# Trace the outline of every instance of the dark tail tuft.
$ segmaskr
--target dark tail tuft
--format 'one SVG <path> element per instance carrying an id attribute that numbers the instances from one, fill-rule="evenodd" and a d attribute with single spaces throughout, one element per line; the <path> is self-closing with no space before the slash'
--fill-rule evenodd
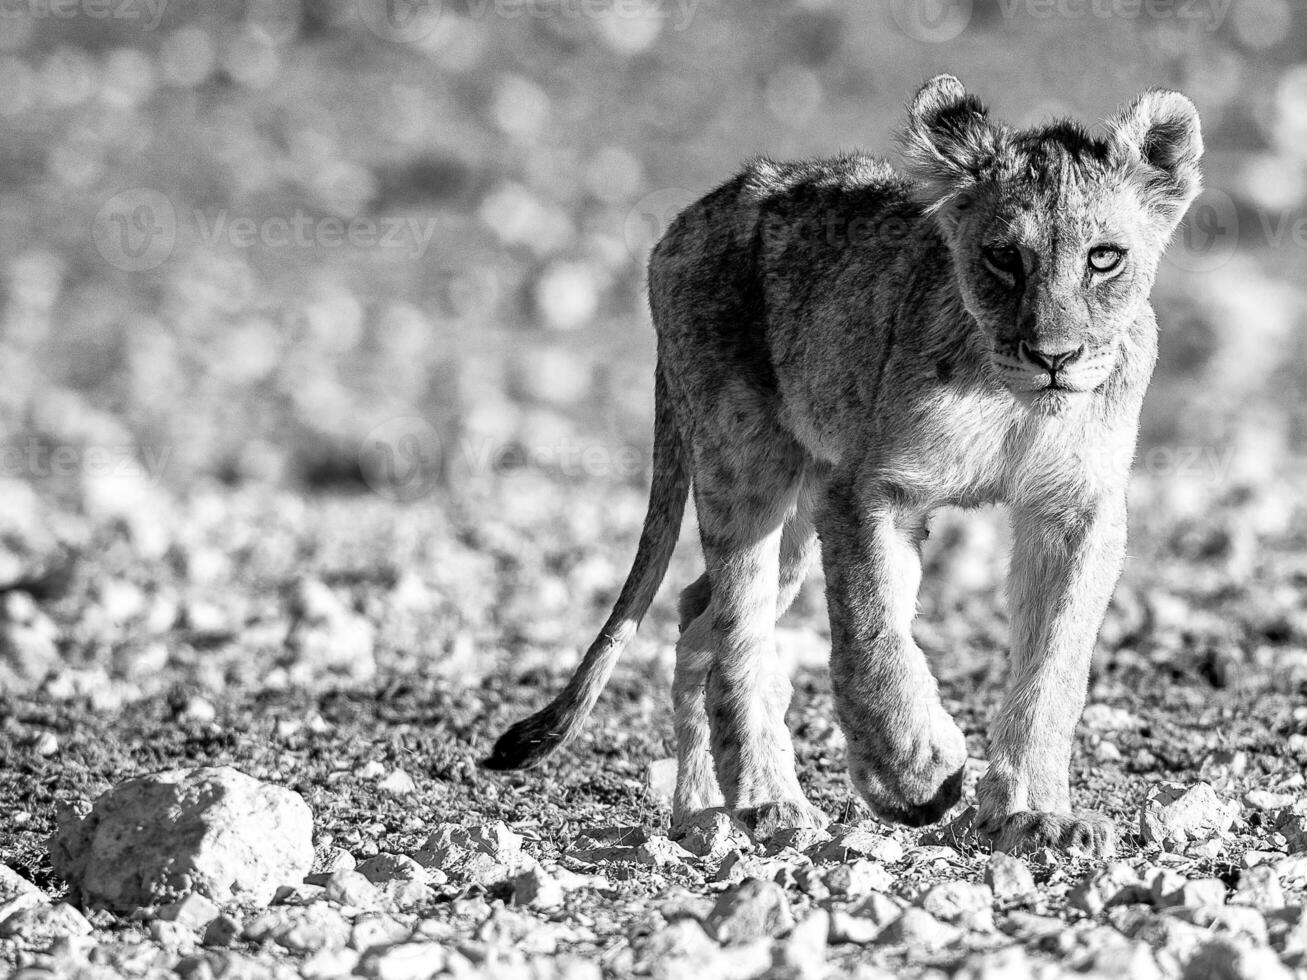
<path id="1" fill-rule="evenodd" d="M 489 757 L 481 765 L 488 770 L 531 769 L 575 737 L 592 710 L 623 648 L 634 634 L 663 579 L 676 544 L 689 490 L 689 475 L 682 442 L 672 417 L 666 385 L 660 369 L 655 378 L 655 423 L 653 470 L 649 505 L 633 565 L 608 620 L 563 691 L 545 708 L 512 726 L 497 741 Z"/>

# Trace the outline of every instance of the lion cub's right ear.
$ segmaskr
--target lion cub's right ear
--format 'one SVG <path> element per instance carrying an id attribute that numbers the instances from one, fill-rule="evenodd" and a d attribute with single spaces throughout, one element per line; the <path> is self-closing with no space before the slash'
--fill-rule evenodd
<path id="1" fill-rule="evenodd" d="M 908 109 L 908 124 L 901 137 L 907 172 L 920 186 L 920 197 L 941 217 L 949 203 L 978 181 L 996 156 L 996 130 L 988 120 L 987 108 L 974 96 L 970 95 L 955 76 L 944 74 L 931 79 L 919 91 Z"/>

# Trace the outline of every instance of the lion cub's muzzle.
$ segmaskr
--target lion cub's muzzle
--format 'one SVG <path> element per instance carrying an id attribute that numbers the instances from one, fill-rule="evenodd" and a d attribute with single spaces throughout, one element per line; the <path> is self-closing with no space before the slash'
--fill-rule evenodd
<path id="1" fill-rule="evenodd" d="M 1005 385 L 1018 394 L 1029 394 L 1050 391 L 1084 392 L 1095 390 L 1108 378 L 1115 363 L 1115 350 L 1110 347 L 1088 345 L 1051 347 L 1034 346 L 1023 340 L 1011 345 L 996 346 L 992 354 L 992 362 L 996 372 Z"/>

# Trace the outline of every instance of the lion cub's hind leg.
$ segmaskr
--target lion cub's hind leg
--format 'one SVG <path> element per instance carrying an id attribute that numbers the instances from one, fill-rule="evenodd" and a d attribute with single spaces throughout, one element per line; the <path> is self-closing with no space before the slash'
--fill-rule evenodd
<path id="1" fill-rule="evenodd" d="M 703 810 L 722 807 L 725 801 L 718 785 L 711 750 L 709 724 L 705 706 L 705 686 L 713 655 L 711 620 L 706 614 L 712 596 L 709 576 L 705 573 L 681 593 L 679 605 L 680 621 L 680 636 L 677 643 L 673 690 L 674 724 L 677 748 L 677 776 L 672 818 L 672 836 L 678 836 L 685 822 Z"/>
<path id="2" fill-rule="evenodd" d="M 705 611 L 687 630 L 686 637 L 705 641 L 712 651 L 705 691 L 705 704 L 715 771 L 726 805 L 764 836 L 783 826 L 820 826 L 827 821 L 806 799 L 796 778 L 792 740 L 784 719 L 793 689 L 777 655 L 774 626 L 782 604 L 793 599 L 797 558 L 811 553 L 807 533 L 792 535 L 786 546 L 787 566 L 783 577 L 781 558 L 785 522 L 795 511 L 803 460 L 800 450 L 780 435 L 765 444 L 750 442 L 745 453 L 738 447 L 724 447 L 730 454 L 727 466 L 715 452 L 711 458 L 696 457 L 695 476 L 696 506 L 712 595 Z"/>
<path id="3" fill-rule="evenodd" d="M 711 584 L 706 572 L 681 593 L 679 604 L 681 638 L 678 642 L 673 697 L 678 758 L 677 780 L 672 823 L 673 836 L 696 812 L 724 806 L 724 798 L 718 784 L 711 750 L 710 729 L 705 705 L 706 679 L 713 660 L 713 616 L 706 615 L 712 594 Z M 785 613 L 797 595 L 816 552 L 816 535 L 812 520 L 810 499 L 803 496 L 784 522 L 780 547 L 776 619 Z"/>

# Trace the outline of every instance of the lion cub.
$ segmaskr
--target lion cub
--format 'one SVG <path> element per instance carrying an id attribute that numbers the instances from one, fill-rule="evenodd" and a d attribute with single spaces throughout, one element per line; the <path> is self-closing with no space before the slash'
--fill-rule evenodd
<path id="1" fill-rule="evenodd" d="M 1000 850 L 1074 846 L 1104 854 L 1113 847 L 1113 827 L 1099 815 L 1072 812 L 1068 776 L 1073 734 L 1085 700 L 1091 651 L 1124 558 L 1126 489 L 1142 399 L 1156 359 L 1156 325 L 1148 297 L 1164 247 L 1200 186 L 1201 134 L 1195 106 L 1176 91 L 1146 91 L 1095 136 L 1067 121 L 1020 131 L 995 122 L 957 79 L 944 74 L 924 85 L 911 104 L 903 140 L 906 174 L 862 154 L 797 164 L 760 160 L 680 214 L 654 250 L 649 265 L 650 304 L 658 335 L 652 496 L 634 564 L 611 616 L 566 688 L 550 705 L 502 735 L 486 765 L 494 770 L 533 766 L 576 735 L 665 575 L 692 484 L 707 571 L 683 592 L 673 691 L 678 758 L 673 827 L 705 808 L 727 806 L 765 835 L 782 826 L 824 824 L 800 788 L 785 719 L 792 688 L 777 661 L 773 624 L 795 596 L 820 539 L 832 635 L 831 676 L 853 784 L 880 818 L 918 825 L 938 820 L 959 798 L 967 746 L 911 633 L 921 570 L 919 547 L 935 507 L 1005 502 L 1013 522 L 1011 688 L 991 731 L 988 770 L 979 784 L 977 827 Z"/>

